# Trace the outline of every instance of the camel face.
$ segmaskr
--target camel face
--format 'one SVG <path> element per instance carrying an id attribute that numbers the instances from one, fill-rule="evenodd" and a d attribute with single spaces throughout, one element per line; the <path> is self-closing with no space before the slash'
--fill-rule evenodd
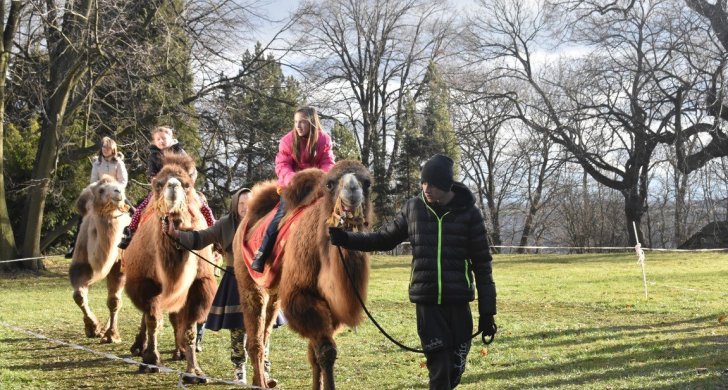
<path id="1" fill-rule="evenodd" d="M 111 180 L 105 177 L 90 187 L 93 195 L 94 208 L 100 211 L 109 210 L 117 210 L 126 211 L 124 188 L 119 183 L 114 180 Z"/>
<path id="2" fill-rule="evenodd" d="M 187 204 L 186 189 L 180 180 L 175 177 L 170 177 L 163 186 L 163 193 L 164 199 L 167 205 L 167 208 L 170 212 L 181 211 L 183 207 Z"/>
<path id="3" fill-rule="evenodd" d="M 371 177 L 368 171 L 363 168 L 360 164 L 355 164 L 349 161 L 342 161 L 327 174 L 324 181 L 327 191 L 331 194 L 333 199 L 339 198 L 345 209 L 352 210 L 364 205 L 369 196 L 371 182 Z"/>
<path id="4" fill-rule="evenodd" d="M 353 173 L 347 173 L 340 180 L 339 196 L 342 200 L 342 204 L 348 209 L 354 209 L 360 206 L 364 200 L 364 192 L 363 183 L 360 182 Z"/>

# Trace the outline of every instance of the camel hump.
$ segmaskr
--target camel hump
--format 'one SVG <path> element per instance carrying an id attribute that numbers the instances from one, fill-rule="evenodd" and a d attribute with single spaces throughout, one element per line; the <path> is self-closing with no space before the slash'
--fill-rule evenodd
<path id="1" fill-rule="evenodd" d="M 87 187 L 83 189 L 76 201 L 76 207 L 78 214 L 84 217 L 88 210 L 88 206 L 89 202 L 93 200 L 93 193 L 91 189 L 91 186 L 87 186 Z"/>
<path id="2" fill-rule="evenodd" d="M 265 216 L 268 212 L 274 208 L 279 201 L 279 197 L 277 190 L 276 182 L 272 180 L 268 180 L 257 184 L 252 187 L 248 205 L 248 210 L 246 216 L 250 226 Z"/>
<path id="3" fill-rule="evenodd" d="M 299 207 L 310 205 L 316 200 L 324 195 L 324 192 L 321 183 L 325 173 L 321 170 L 317 168 L 310 168 L 298 172 L 294 175 L 287 187 L 283 189 L 281 194 L 288 210 L 292 210 Z"/>
<path id="4" fill-rule="evenodd" d="M 196 169 L 195 162 L 192 157 L 185 153 L 177 153 L 168 149 L 163 152 L 163 166 L 170 165 L 175 165 L 179 166 L 186 172 L 191 176 L 196 175 Z"/>

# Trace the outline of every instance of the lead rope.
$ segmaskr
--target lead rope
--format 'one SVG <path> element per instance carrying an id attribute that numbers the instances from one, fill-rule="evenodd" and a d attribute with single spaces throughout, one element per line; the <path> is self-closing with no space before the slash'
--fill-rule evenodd
<path id="1" fill-rule="evenodd" d="M 364 302 L 356 287 L 352 276 L 344 258 L 344 255 L 341 247 L 337 245 L 338 252 L 348 278 L 354 291 L 355 296 L 370 320 L 384 336 L 396 345 L 403 349 L 411 352 L 425 354 L 424 350 L 413 348 L 405 345 L 393 338 L 378 322 L 369 311 Z M 493 342 L 495 336 L 495 332 L 488 340 L 485 334 L 482 335 L 482 342 L 487 345 Z M 472 335 L 471 339 L 476 337 L 482 333 L 482 330 L 480 330 Z M 494 322 L 494 329 L 497 333 L 497 326 Z"/>
<path id="2" fill-rule="evenodd" d="M 204 261 L 208 263 L 214 267 L 227 274 L 227 270 L 219 266 L 213 262 L 200 255 L 180 242 L 179 240 L 173 237 L 167 232 L 168 226 L 168 221 L 166 216 L 161 218 L 162 222 L 162 229 L 165 235 L 171 240 L 179 247 L 193 254 Z"/>

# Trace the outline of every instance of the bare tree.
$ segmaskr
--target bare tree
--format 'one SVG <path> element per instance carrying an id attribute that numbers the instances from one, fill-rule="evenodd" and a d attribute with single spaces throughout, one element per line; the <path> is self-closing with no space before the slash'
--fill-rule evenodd
<path id="1" fill-rule="evenodd" d="M 518 172 L 523 160 L 511 156 L 508 152 L 509 147 L 516 142 L 516 136 L 511 123 L 506 123 L 510 113 L 509 102 L 502 99 L 469 99 L 470 94 L 456 94 L 453 117 L 457 134 L 460 141 L 462 171 L 466 181 L 472 183 L 480 208 L 487 211 L 488 229 L 493 245 L 502 245 L 504 241 L 502 235 L 503 222 L 500 217 L 503 209 L 509 207 L 509 203 L 513 201 L 512 192 L 522 179 Z"/>
<path id="2" fill-rule="evenodd" d="M 709 126 L 703 123 L 683 129 L 678 118 L 695 110 L 691 95 L 683 92 L 690 88 L 696 78 L 678 76 L 671 61 L 679 41 L 671 33 L 675 27 L 671 22 L 679 19 L 673 2 L 637 2 L 623 13 L 594 13 L 593 3 L 583 3 L 587 11 L 565 15 L 557 8 L 547 15 L 546 8 L 528 8 L 524 1 L 480 1 L 481 9 L 470 22 L 470 47 L 475 57 L 485 61 L 496 61 L 500 66 L 499 71 L 528 84 L 531 92 L 538 97 L 538 104 L 528 104 L 521 99 L 517 90 L 508 95 L 518 107 L 520 117 L 528 126 L 549 136 L 554 142 L 563 146 L 592 178 L 604 186 L 619 191 L 624 197 L 625 231 L 632 232 L 633 221 L 639 227 L 645 210 L 648 191 L 648 177 L 653 152 L 659 143 L 674 143 L 678 134 L 685 136 L 707 130 Z M 548 31 L 546 21 L 558 20 L 557 15 L 568 16 L 566 29 L 570 43 L 586 46 L 587 55 L 554 64 L 540 63 L 534 54 L 553 38 Z M 540 112 L 539 116 L 530 115 L 528 110 Z"/>
<path id="3" fill-rule="evenodd" d="M 299 38 L 291 43 L 292 51 L 300 55 L 302 61 L 297 67 L 306 78 L 305 84 L 312 85 L 308 99 L 328 106 L 328 111 L 340 113 L 355 131 L 363 163 L 373 169 L 377 194 L 376 206 L 379 211 L 384 206 L 395 166 L 388 156 L 397 156 L 402 126 L 400 119 L 404 109 L 405 98 L 410 91 L 417 101 L 422 76 L 429 62 L 442 56 L 451 35 L 452 18 L 445 3 L 433 0 L 322 0 L 318 1 L 303 1 L 297 13 L 302 16 L 295 30 Z"/>

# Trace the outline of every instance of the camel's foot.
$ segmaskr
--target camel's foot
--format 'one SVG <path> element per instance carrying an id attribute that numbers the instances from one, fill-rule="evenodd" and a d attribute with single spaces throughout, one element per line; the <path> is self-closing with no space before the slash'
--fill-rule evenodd
<path id="1" fill-rule="evenodd" d="M 87 338 L 92 338 L 101 337 L 103 333 L 102 326 L 96 321 L 92 319 L 88 318 L 84 318 L 84 326 L 85 334 Z"/>
<path id="2" fill-rule="evenodd" d="M 159 371 L 159 367 L 157 366 L 153 366 L 146 364 L 140 364 L 139 367 L 139 372 L 142 373 L 158 373 Z"/>
<path id="3" fill-rule="evenodd" d="M 267 378 L 266 379 L 266 386 L 269 388 L 275 388 L 278 386 L 278 382 L 276 379 L 269 377 Z"/>
<path id="4" fill-rule="evenodd" d="M 142 362 L 148 364 L 159 366 L 161 362 L 160 355 L 158 351 L 148 349 L 143 353 L 142 358 Z"/>
<path id="5" fill-rule="evenodd" d="M 104 333 L 101 339 L 101 343 L 107 343 L 105 344 L 115 343 L 119 343 L 121 342 L 121 338 L 119 333 L 117 329 L 113 329 L 109 328 Z"/>
<path id="6" fill-rule="evenodd" d="M 186 357 L 184 352 L 181 350 L 180 349 L 176 349 L 172 354 L 172 360 L 177 361 L 185 360 Z"/>
<path id="7" fill-rule="evenodd" d="M 208 382 L 205 374 L 200 368 L 196 368 L 183 374 L 182 381 L 186 384 L 204 384 Z"/>

